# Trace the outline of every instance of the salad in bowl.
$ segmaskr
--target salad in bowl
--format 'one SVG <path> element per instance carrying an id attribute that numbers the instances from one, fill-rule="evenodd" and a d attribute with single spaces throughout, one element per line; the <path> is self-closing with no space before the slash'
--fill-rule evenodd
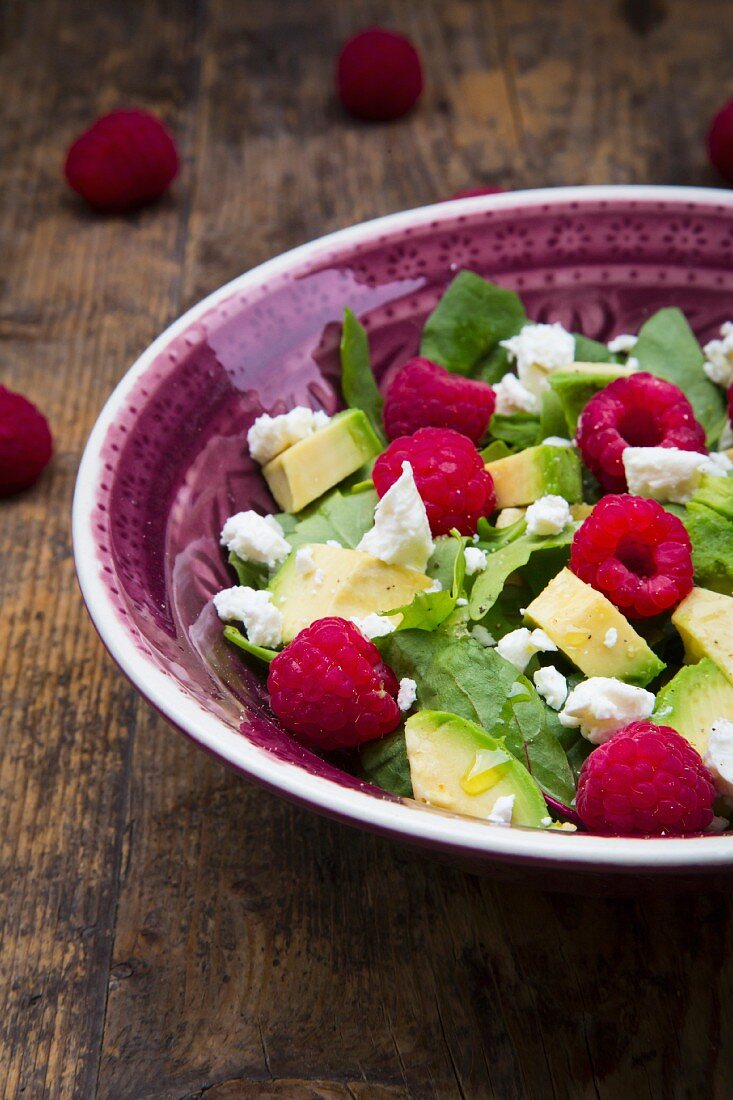
<path id="1" fill-rule="evenodd" d="M 296 741 L 388 793 L 500 827 L 525 827 L 624 836 L 684 836 L 725 831 L 733 808 L 733 443 L 725 395 L 733 380 L 733 322 L 702 349 L 680 309 L 663 307 L 635 333 L 623 333 L 604 344 L 554 324 L 530 322 L 518 294 L 462 269 L 425 322 L 417 355 L 400 364 L 379 389 L 371 369 L 368 332 L 348 307 L 344 313 L 340 347 L 343 410 L 332 415 L 308 405 L 251 417 L 241 437 L 278 507 L 270 515 L 250 508 L 232 514 L 216 533 L 231 570 L 231 584 L 212 597 L 226 639 L 266 680 L 270 708 Z"/>

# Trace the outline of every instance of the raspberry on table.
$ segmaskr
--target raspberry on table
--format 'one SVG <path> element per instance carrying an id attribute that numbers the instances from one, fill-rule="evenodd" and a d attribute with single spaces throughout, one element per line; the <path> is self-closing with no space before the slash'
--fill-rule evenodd
<path id="1" fill-rule="evenodd" d="M 299 632 L 286 648 L 272 660 L 267 678 L 272 710 L 284 726 L 306 745 L 321 750 L 352 748 L 393 731 L 402 719 L 397 700 L 399 684 L 393 671 L 383 661 L 378 649 L 353 623 L 336 616 L 318 620 Z"/>
<path id="2" fill-rule="evenodd" d="M 410 434 L 423 427 L 451 428 L 462 433 L 477 444 L 485 433 L 496 404 L 494 389 L 486 383 L 458 376 L 426 358 L 418 357 L 407 361 L 391 383 L 384 406 L 384 424 L 390 440 Z"/>
<path id="3" fill-rule="evenodd" d="M 48 422 L 39 409 L 24 397 L 0 385 L 0 497 L 9 496 L 22 491 L 33 485 L 51 458 L 53 444 Z"/>
<path id="4" fill-rule="evenodd" d="M 425 427 L 412 434 L 395 439 L 376 461 L 372 476 L 380 499 L 401 475 L 403 462 L 410 462 L 418 491 L 425 505 L 432 534 L 436 536 L 447 534 L 455 527 L 462 535 L 473 535 L 476 531 L 478 519 L 494 512 L 496 501 L 493 481 L 472 441 L 466 436 L 452 429 Z"/>
<path id="5" fill-rule="evenodd" d="M 404 35 L 377 27 L 358 32 L 344 44 L 337 63 L 336 78 L 338 96 L 345 109 L 357 118 L 373 121 L 389 121 L 403 116 L 415 105 L 423 90 L 423 73 L 419 54 L 410 40 Z"/>
<path id="6" fill-rule="evenodd" d="M 576 437 L 583 461 L 607 492 L 623 492 L 627 487 L 622 455 L 626 447 L 672 447 L 681 450 L 707 452 L 704 429 L 695 418 L 692 406 L 680 389 L 671 383 L 645 372 L 638 372 L 630 376 L 617 379 L 591 398 L 580 416 Z"/>
<path id="7" fill-rule="evenodd" d="M 651 617 L 674 608 L 693 587 L 693 570 L 690 538 L 681 520 L 667 511 L 657 501 L 625 494 L 611 494 L 602 498 L 576 532 L 571 546 L 570 569 L 581 579 L 603 594 L 629 618 L 639 619 Z"/>
<path id="8" fill-rule="evenodd" d="M 583 764 L 579 775 L 576 808 L 582 823 L 591 832 L 608 835 L 683 836 L 705 831 L 713 820 L 713 805 L 716 795 L 712 779 L 699 754 L 686 739 L 670 727 L 642 721 L 625 726 L 609 741 L 592 752 Z"/>
<path id="9" fill-rule="evenodd" d="M 171 134 L 156 116 L 142 109 L 125 109 L 112 112 L 96 120 L 93 125 L 76 139 L 68 151 L 64 170 L 69 185 L 94 208 L 107 212 L 126 212 L 153 201 L 163 194 L 177 174 L 179 167 L 178 151 Z"/>

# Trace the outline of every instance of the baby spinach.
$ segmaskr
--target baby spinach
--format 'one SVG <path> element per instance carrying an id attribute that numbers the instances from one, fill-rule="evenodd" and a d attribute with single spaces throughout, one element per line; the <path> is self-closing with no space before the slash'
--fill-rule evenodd
<path id="1" fill-rule="evenodd" d="M 240 585 L 260 589 L 267 587 L 269 580 L 268 570 L 265 566 L 242 558 L 232 550 L 228 557 L 228 562 L 235 571 Z"/>
<path id="2" fill-rule="evenodd" d="M 508 456 L 514 453 L 514 449 L 506 444 L 503 440 L 498 439 L 489 443 L 481 452 L 482 460 L 486 463 L 495 461 Z"/>
<path id="3" fill-rule="evenodd" d="M 342 371 L 341 386 L 344 400 L 349 407 L 361 409 L 367 416 L 381 441 L 387 443 L 382 421 L 383 400 L 372 371 L 369 352 L 367 333 L 352 311 L 346 307 L 344 314 L 340 350 Z"/>
<path id="4" fill-rule="evenodd" d="M 277 655 L 276 651 L 255 645 L 237 628 L 230 625 L 226 625 L 223 632 L 226 640 L 240 648 L 256 658 L 269 664 Z"/>
<path id="5" fill-rule="evenodd" d="M 665 308 L 653 315 L 642 327 L 632 353 L 642 369 L 667 380 L 680 388 L 692 404 L 696 417 L 705 429 L 709 446 L 716 442 L 725 421 L 725 404 L 723 395 L 719 388 L 707 379 L 702 369 L 704 354 L 682 311 L 676 308 Z"/>
<path id="6" fill-rule="evenodd" d="M 413 629 L 424 631 L 433 631 L 452 614 L 462 593 L 465 576 L 465 558 L 464 551 L 467 540 L 456 531 L 453 536 L 454 555 L 451 591 L 427 592 L 419 592 L 408 605 L 389 611 L 389 615 L 401 614 L 402 618 L 397 630 L 401 631 Z"/>
<path id="7" fill-rule="evenodd" d="M 334 540 L 344 547 L 355 548 L 363 536 L 373 525 L 377 496 L 375 490 L 368 490 L 354 494 L 344 494 L 337 489 L 323 497 L 297 515 L 279 514 L 276 518 L 281 525 L 287 540 L 293 548 L 310 543 L 324 543 L 329 540 Z"/>
<path id="8" fill-rule="evenodd" d="M 624 357 L 610 352 L 606 345 L 580 334 L 575 334 L 575 361 L 581 362 L 616 363 L 622 362 Z"/>
<path id="9" fill-rule="evenodd" d="M 540 419 L 539 415 L 528 413 L 500 414 L 496 413 L 490 418 L 489 431 L 492 438 L 521 449 L 535 445 L 539 441 L 540 431 Z"/>
<path id="10" fill-rule="evenodd" d="M 526 520 L 523 514 L 519 519 L 508 525 L 500 528 L 492 525 L 485 517 L 478 520 L 477 530 L 481 547 L 492 553 L 497 550 L 521 537 L 526 531 Z"/>
<path id="11" fill-rule="evenodd" d="M 498 348 L 499 342 L 516 334 L 526 322 L 526 314 L 521 300 L 514 292 L 489 282 L 471 271 L 463 270 L 451 282 L 432 314 L 427 319 L 421 340 L 420 353 L 457 374 L 474 375 L 488 355 Z"/>
<path id="12" fill-rule="evenodd" d="M 569 547 L 575 528 L 571 525 L 558 535 L 546 536 L 536 536 L 524 535 L 498 549 L 490 556 L 487 567 L 477 578 L 472 590 L 469 602 L 469 613 L 472 620 L 481 620 L 491 608 L 501 593 L 510 574 L 527 565 L 533 554 L 543 551 Z"/>
<path id="13" fill-rule="evenodd" d="M 413 797 L 413 791 L 409 763 L 407 755 L 404 730 L 400 728 L 395 732 L 377 740 L 368 742 L 360 748 L 359 759 L 362 774 L 365 779 L 382 789 L 401 797 Z"/>

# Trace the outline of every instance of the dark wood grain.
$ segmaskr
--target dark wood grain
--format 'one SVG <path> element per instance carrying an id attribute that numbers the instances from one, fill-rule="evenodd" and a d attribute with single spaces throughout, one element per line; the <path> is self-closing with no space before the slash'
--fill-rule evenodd
<path id="1" fill-rule="evenodd" d="M 293 808 L 231 775 L 168 729 L 121 679 L 93 634 L 77 595 L 70 552 L 68 511 L 80 449 L 103 400 L 134 357 L 174 315 L 220 283 L 278 251 L 362 218 L 425 202 L 475 183 L 521 186 L 601 181 L 711 183 L 701 141 L 710 112 L 733 90 L 733 28 L 727 0 L 640 3 L 520 0 L 155 2 L 19 1 L 4 8 L 0 65 L 0 239 L 3 257 L 0 315 L 0 381 L 29 393 L 50 413 L 58 442 L 55 463 L 31 494 L 0 506 L 1 705 L 0 786 L 0 1072 L 5 1096 L 245 1100 L 251 1098 L 625 1100 L 629 1098 L 727 1098 L 733 1066 L 731 1011 L 733 908 L 725 895 L 633 900 L 564 896 L 478 878 Z M 129 101 L 159 110 L 175 130 L 185 158 L 181 178 L 163 203 L 129 219 L 90 215 L 64 189 L 58 169 L 67 141 L 95 114 Z M 339 43 L 350 31 L 377 21 L 406 29 L 423 52 L 430 86 L 417 112 L 392 126 L 367 126 L 345 118 L 331 98 L 330 71 Z"/>

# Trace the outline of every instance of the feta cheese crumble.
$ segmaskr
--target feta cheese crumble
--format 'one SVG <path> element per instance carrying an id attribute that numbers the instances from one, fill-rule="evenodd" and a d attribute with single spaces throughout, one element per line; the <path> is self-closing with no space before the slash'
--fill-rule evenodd
<path id="1" fill-rule="evenodd" d="M 707 358 L 703 365 L 704 372 L 711 381 L 727 389 L 733 384 L 733 321 L 726 321 L 720 328 L 720 339 L 712 340 L 704 346 L 703 350 Z"/>
<path id="2" fill-rule="evenodd" d="M 507 634 L 497 643 L 497 652 L 522 674 L 531 658 L 538 652 L 557 652 L 557 647 L 542 629 L 536 629 L 532 631 L 524 626 Z"/>
<path id="3" fill-rule="evenodd" d="M 571 691 L 559 716 L 560 723 L 567 728 L 580 728 L 581 735 L 595 745 L 603 744 L 619 729 L 631 722 L 649 718 L 653 712 L 655 700 L 654 694 L 641 688 L 626 684 L 616 678 L 592 677 L 581 683 Z"/>
<path id="4" fill-rule="evenodd" d="M 226 521 L 221 533 L 220 544 L 243 559 L 267 565 L 271 570 L 281 564 L 290 554 L 291 547 L 285 539 L 283 530 L 274 516 L 261 516 L 256 512 L 249 510 L 234 515 Z"/>
<path id="5" fill-rule="evenodd" d="M 479 624 L 475 624 L 470 631 L 471 636 L 483 646 L 489 648 L 496 646 L 497 644 L 496 640 L 487 628 Z"/>
<path id="6" fill-rule="evenodd" d="M 565 437 L 553 436 L 549 436 L 542 440 L 542 445 L 552 446 L 566 448 L 575 448 L 576 444 L 574 440 Z"/>
<path id="7" fill-rule="evenodd" d="M 573 363 L 575 354 L 575 337 L 565 330 L 560 323 L 554 324 L 529 324 L 524 326 L 519 334 L 506 340 L 500 341 L 501 346 L 507 349 L 511 359 L 516 362 L 518 377 L 523 386 L 533 394 L 539 395 L 548 388 L 547 375 L 553 371 L 565 367 L 569 367 Z"/>
<path id="8" fill-rule="evenodd" d="M 434 548 L 425 506 L 418 492 L 410 462 L 403 462 L 401 475 L 380 500 L 375 508 L 374 527 L 363 536 L 356 549 L 369 553 L 387 563 L 401 565 L 423 573 Z"/>
<path id="9" fill-rule="evenodd" d="M 486 820 L 492 824 L 499 826 L 506 827 L 511 826 L 512 817 L 515 799 L 516 795 L 503 795 L 497 798 L 491 811 L 488 815 Z"/>
<path id="10" fill-rule="evenodd" d="M 303 575 L 307 575 L 313 572 L 316 568 L 311 546 L 297 548 L 295 556 L 295 564 L 296 572 Z"/>
<path id="11" fill-rule="evenodd" d="M 709 733 L 708 742 L 704 757 L 704 763 L 710 771 L 718 793 L 727 799 L 733 801 L 733 722 L 724 718 L 720 718 L 713 723 Z"/>
<path id="12" fill-rule="evenodd" d="M 326 540 L 325 545 L 332 548 L 336 548 L 341 549 L 342 547 L 338 541 L 333 539 Z"/>
<path id="13" fill-rule="evenodd" d="M 618 630 L 612 626 L 605 632 L 603 643 L 604 647 L 611 649 L 615 647 L 618 641 Z"/>
<path id="14" fill-rule="evenodd" d="M 638 336 L 627 334 L 619 334 L 608 342 L 608 350 L 612 353 L 628 353 L 634 348 L 638 340 Z"/>
<path id="15" fill-rule="evenodd" d="M 397 704 L 401 712 L 406 712 L 412 707 L 416 700 L 417 696 L 417 686 L 416 681 L 408 677 L 400 679 L 397 700 Z"/>
<path id="16" fill-rule="evenodd" d="M 540 498 L 528 507 L 526 512 L 527 534 L 540 536 L 558 534 L 572 521 L 569 504 L 563 497 L 556 495 L 547 495 Z"/>
<path id="17" fill-rule="evenodd" d="M 471 576 L 486 569 L 488 560 L 487 553 L 479 548 L 473 547 L 466 547 L 464 552 L 466 571 L 466 575 Z"/>
<path id="18" fill-rule="evenodd" d="M 370 641 L 388 635 L 396 629 L 396 624 L 389 618 L 375 613 L 371 613 L 362 618 L 354 617 L 351 620 L 365 637 Z"/>
<path id="19" fill-rule="evenodd" d="M 213 602 L 219 618 L 226 622 L 233 621 L 241 622 L 244 626 L 249 640 L 255 645 L 271 648 L 279 646 L 282 642 L 282 615 L 272 602 L 272 594 L 268 591 L 262 590 L 258 591 L 246 586 L 236 586 L 221 591 L 213 597 Z"/>
<path id="20" fill-rule="evenodd" d="M 726 451 L 733 448 L 733 427 L 727 418 L 722 428 L 718 444 L 718 452 Z"/>
<path id="21" fill-rule="evenodd" d="M 543 697 L 549 706 L 555 710 L 560 711 L 568 695 L 568 687 L 566 677 L 553 666 L 547 666 L 535 672 L 533 679 L 538 694 Z"/>
<path id="22" fill-rule="evenodd" d="M 247 442 L 251 456 L 262 466 L 299 441 L 310 436 L 328 425 L 330 418 L 326 413 L 298 405 L 287 413 L 272 417 L 268 414 L 263 414 L 254 421 L 247 434 Z"/>
<path id="23" fill-rule="evenodd" d="M 502 415 L 511 415 L 518 412 L 537 413 L 540 409 L 540 401 L 538 397 L 527 389 L 520 381 L 517 376 L 511 373 L 506 373 L 501 380 L 493 386 L 496 397 L 495 412 Z"/>
<path id="24" fill-rule="evenodd" d="M 733 467 L 731 460 L 725 454 L 715 453 L 710 455 L 664 447 L 627 447 L 623 452 L 622 457 L 627 480 L 629 493 L 663 502 L 688 503 L 699 485 L 702 475 L 725 476 Z"/>

